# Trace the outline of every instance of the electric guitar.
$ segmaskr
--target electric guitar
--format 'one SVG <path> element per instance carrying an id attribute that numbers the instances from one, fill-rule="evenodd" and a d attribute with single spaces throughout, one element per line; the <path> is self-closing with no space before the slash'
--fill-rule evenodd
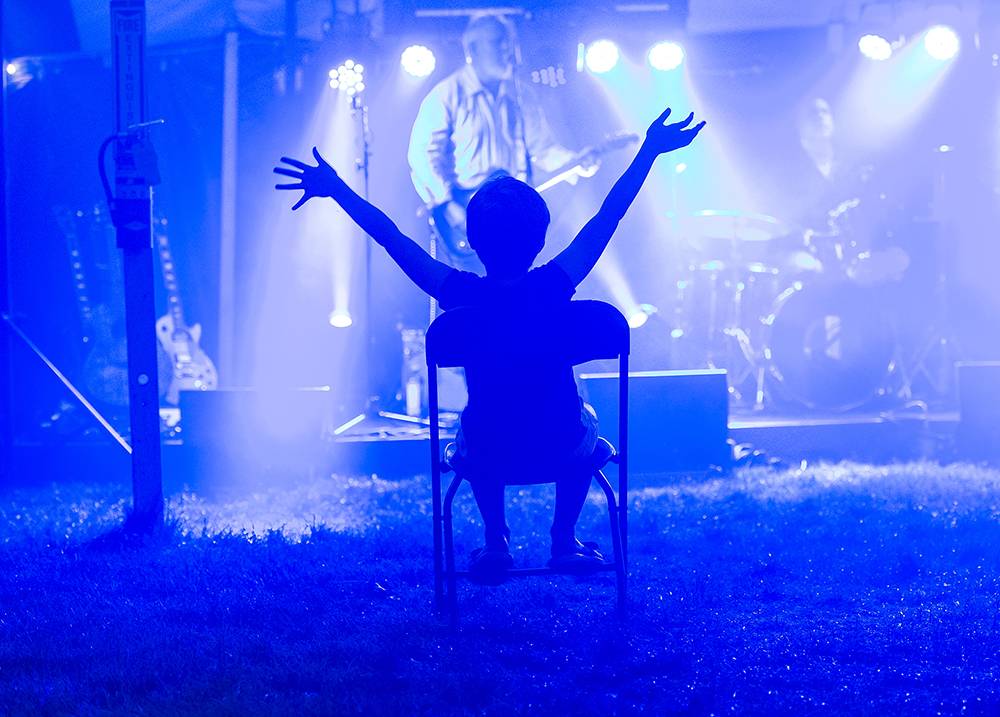
<path id="1" fill-rule="evenodd" d="M 96 247 L 92 244 L 104 240 L 100 232 L 92 230 L 100 227 L 95 214 L 92 221 L 83 210 L 75 212 L 65 207 L 56 209 L 56 219 L 65 240 L 70 266 L 77 309 L 79 314 L 84 354 L 82 369 L 82 384 L 91 398 L 106 405 L 121 407 L 128 405 L 128 383 L 126 350 L 122 320 L 116 321 L 109 302 L 114 293 L 111 289 L 95 303 L 88 275 L 88 268 L 101 268 L 92 260 L 103 247 Z M 85 256 L 80 237 L 80 230 L 86 232 L 91 251 Z M 109 288 L 113 279 L 114 266 L 106 266 L 104 280 Z"/>
<path id="2" fill-rule="evenodd" d="M 452 200 L 431 209 L 430 214 L 431 222 L 447 253 L 456 260 L 468 259 L 476 254 L 468 244 L 465 220 L 465 211 L 471 198 L 480 186 L 468 189 L 456 187 L 452 193 Z M 597 145 L 581 151 L 560 170 L 547 180 L 534 187 L 541 193 L 564 182 L 575 184 L 579 179 L 592 177 L 597 171 L 600 157 L 611 151 L 623 148 L 637 141 L 640 137 L 633 133 L 615 133 Z M 508 174 L 505 170 L 498 169 L 488 173 L 490 177 Z"/>
<path id="3" fill-rule="evenodd" d="M 82 387 L 90 400 L 115 408 L 126 408 L 129 401 L 127 351 L 121 262 L 106 216 L 99 205 L 88 211 L 60 207 L 55 210 L 57 222 L 66 243 L 76 304 L 80 320 L 83 355 L 81 378 Z M 170 366 L 165 353 L 158 351 L 157 360 L 160 397 L 170 374 Z"/>
<path id="4" fill-rule="evenodd" d="M 165 393 L 165 401 L 173 405 L 178 405 L 180 390 L 214 390 L 217 386 L 217 374 L 214 364 L 199 346 L 202 330 L 200 323 L 188 326 L 185 320 L 175 272 L 175 265 L 170 251 L 166 219 L 160 218 L 153 223 L 155 244 L 159 254 L 167 297 L 167 313 L 156 321 L 156 333 L 160 346 L 169 358 L 172 369 Z"/>

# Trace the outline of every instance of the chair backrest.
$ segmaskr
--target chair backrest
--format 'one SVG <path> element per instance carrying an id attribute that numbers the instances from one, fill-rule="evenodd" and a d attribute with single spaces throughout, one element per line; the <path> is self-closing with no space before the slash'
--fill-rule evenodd
<path id="1" fill-rule="evenodd" d="M 629 327 L 623 315 L 613 305 L 593 300 L 571 301 L 558 312 L 543 315 L 518 313 L 510 309 L 458 308 L 447 311 L 436 318 L 426 332 L 426 358 L 429 367 L 467 367 L 471 364 L 554 359 L 575 365 L 598 359 L 615 359 L 629 354 Z"/>

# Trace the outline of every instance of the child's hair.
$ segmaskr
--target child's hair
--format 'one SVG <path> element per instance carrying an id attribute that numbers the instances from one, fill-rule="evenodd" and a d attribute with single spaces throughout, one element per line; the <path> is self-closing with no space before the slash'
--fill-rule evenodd
<path id="1" fill-rule="evenodd" d="M 526 272 L 544 246 L 550 215 L 547 205 L 539 193 L 528 184 L 511 176 L 501 176 L 487 181 L 472 197 L 467 209 L 467 229 L 469 242 L 489 272 L 509 275 Z"/>

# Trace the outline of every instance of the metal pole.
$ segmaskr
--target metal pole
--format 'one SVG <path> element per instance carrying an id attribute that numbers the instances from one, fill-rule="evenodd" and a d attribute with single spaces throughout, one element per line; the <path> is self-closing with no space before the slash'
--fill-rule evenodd
<path id="1" fill-rule="evenodd" d="M 155 159 L 145 128 L 145 0 L 111 0 L 112 43 L 115 84 L 115 197 L 112 207 L 118 245 L 123 254 L 132 456 L 133 511 L 126 523 L 128 529 L 143 532 L 154 529 L 163 523 L 163 494 L 161 468 L 159 402 L 156 343 L 151 220 L 152 202 L 152 185 L 158 181 Z"/>
<path id="2" fill-rule="evenodd" d="M 377 398 L 374 394 L 371 378 L 371 362 L 374 355 L 374 335 L 372 319 L 372 241 L 366 236 L 365 247 L 364 274 L 365 308 L 365 326 L 363 362 L 364 379 L 363 384 L 365 392 L 364 399 L 364 413 L 370 416 L 377 412 Z M 362 100 L 360 95 L 355 95 L 351 100 L 352 109 L 358 114 L 361 132 L 362 155 L 356 162 L 357 167 L 363 174 L 363 195 L 366 201 L 370 201 L 370 158 L 371 154 L 369 121 L 367 104 Z"/>
<path id="3" fill-rule="evenodd" d="M 239 39 L 238 33 L 233 31 L 225 34 L 224 60 L 221 177 L 221 210 L 219 288 L 219 373 L 222 382 L 231 382 L 234 365 L 235 303 L 236 201 L 237 187 Z"/>
<path id="4" fill-rule="evenodd" d="M 12 355 L 12 339 L 3 331 L 3 337 L 0 341 L 0 393 L 0 476 L 10 476 L 13 465 L 12 455 L 13 435 L 11 415 Z M 7 73 L 4 71 L 0 101 L 0 313 L 7 315 L 10 311 L 7 222 L 6 171 L 5 139 L 6 133 L 6 101 Z M 0 57 L 5 57 L 4 51 L 3 2 L 0 0 Z"/>

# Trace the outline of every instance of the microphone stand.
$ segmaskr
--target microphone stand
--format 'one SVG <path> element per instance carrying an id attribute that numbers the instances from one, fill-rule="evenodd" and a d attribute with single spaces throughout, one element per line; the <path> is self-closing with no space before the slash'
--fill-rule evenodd
<path id="1" fill-rule="evenodd" d="M 364 346 L 362 354 L 364 399 L 362 411 L 332 430 L 332 435 L 336 438 L 367 421 L 386 419 L 424 425 L 429 425 L 429 421 L 419 418 L 378 409 L 380 397 L 375 395 L 371 380 L 374 338 L 372 315 L 372 238 L 366 235 L 364 269 L 364 288 L 365 302 L 364 325 Z M 368 107 L 357 93 L 351 99 L 352 114 L 358 117 L 361 131 L 361 156 L 355 160 L 355 168 L 363 174 L 363 196 L 366 201 L 370 201 L 370 165 L 371 149 Z M 377 429 L 377 433 L 382 433 L 383 429 Z"/>

